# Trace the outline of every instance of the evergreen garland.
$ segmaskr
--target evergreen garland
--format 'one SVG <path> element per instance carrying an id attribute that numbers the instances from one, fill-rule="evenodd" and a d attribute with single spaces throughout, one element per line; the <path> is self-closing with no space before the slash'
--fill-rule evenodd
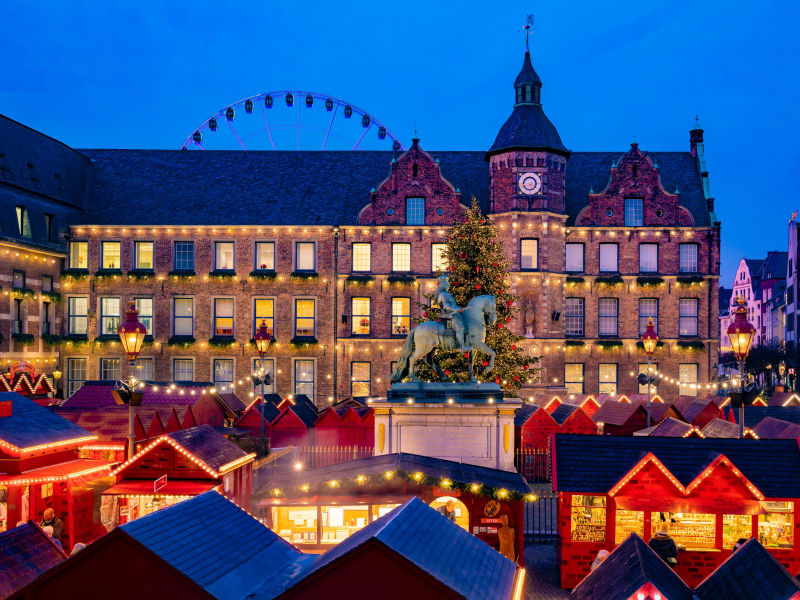
<path id="1" fill-rule="evenodd" d="M 518 311 L 516 296 L 510 293 L 508 272 L 509 264 L 502 247 L 495 224 L 482 215 L 477 201 L 473 198 L 471 207 L 465 211 L 463 222 L 454 221 L 443 255 L 448 265 L 450 291 L 459 306 L 464 307 L 474 297 L 484 294 L 496 295 L 496 324 L 487 327 L 486 342 L 496 353 L 494 370 L 490 373 L 483 373 L 488 364 L 488 357 L 475 349 L 475 374 L 479 382 L 495 382 L 501 385 L 506 396 L 511 396 L 524 384 L 538 381 L 541 369 L 532 367 L 540 358 L 527 356 L 517 344 L 523 338 L 511 332 L 510 326 Z M 436 359 L 450 382 L 468 382 L 468 359 L 460 352 L 445 352 L 438 350 Z M 425 295 L 429 303 L 417 303 L 422 316 L 414 318 L 415 324 L 438 319 L 439 309 L 431 304 L 436 292 Z M 439 381 L 437 374 L 420 360 L 415 374 L 423 381 Z"/>

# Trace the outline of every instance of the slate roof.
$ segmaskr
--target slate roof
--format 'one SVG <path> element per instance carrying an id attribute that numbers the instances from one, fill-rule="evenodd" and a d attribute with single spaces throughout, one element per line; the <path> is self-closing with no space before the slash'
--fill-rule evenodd
<path id="1" fill-rule="evenodd" d="M 792 397 L 796 398 L 788 406 L 798 406 L 797 402 L 798 394 L 791 392 L 777 392 L 770 397 L 767 401 L 767 406 L 784 406 Z"/>
<path id="2" fill-rule="evenodd" d="M 233 442 L 229 440 L 209 425 L 202 425 L 182 430 L 166 434 L 186 450 L 196 456 L 214 470 L 218 470 L 225 465 L 240 458 L 247 456 L 246 452 Z"/>
<path id="3" fill-rule="evenodd" d="M 98 150 L 81 150 L 93 160 L 89 204 L 93 208 L 81 216 L 82 223 L 101 225 L 154 225 L 166 223 L 177 225 L 237 225 L 251 223 L 253 214 L 260 214 L 276 225 L 329 225 L 357 223 L 358 212 L 369 202 L 369 191 L 389 175 L 393 152 L 367 151 L 215 151 L 191 152 L 172 150 Z M 625 151 L 609 152 L 572 152 L 566 171 L 566 206 L 570 225 L 587 202 L 589 189 L 603 190 L 609 179 L 611 162 L 619 159 Z M 698 226 L 709 225 L 709 217 L 695 158 L 688 152 L 652 152 L 647 154 L 658 162 L 662 185 L 669 190 L 679 189 L 681 202 L 692 214 Z M 461 190 L 463 198 L 476 197 L 485 213 L 489 208 L 489 171 L 482 151 L 431 151 L 431 156 L 440 160 L 442 175 Z"/>
<path id="4" fill-rule="evenodd" d="M 636 412 L 645 410 L 640 404 L 636 403 L 622 402 L 610 400 L 603 403 L 591 418 L 598 423 L 600 422 L 613 425 L 620 426 L 626 423 Z"/>
<path id="5" fill-rule="evenodd" d="M 685 487 L 720 454 L 724 454 L 767 498 L 800 498 L 800 450 L 795 440 L 746 440 L 717 438 L 684 438 L 624 436 L 585 436 L 556 433 L 553 463 L 555 472 L 553 480 L 559 491 L 572 491 L 586 493 L 606 493 L 642 458 L 651 451 Z"/>
<path id="6" fill-rule="evenodd" d="M 260 413 L 265 420 L 269 423 L 273 422 L 279 415 L 280 417 L 281 412 L 274 403 L 267 401 L 266 403 L 253 406 L 253 409 Z"/>
<path id="7" fill-rule="evenodd" d="M 319 417 L 319 414 L 316 407 L 307 395 L 299 394 L 291 400 L 286 400 L 283 408 L 293 412 L 308 428 L 312 427 Z"/>
<path id="8" fill-rule="evenodd" d="M 90 432 L 31 400 L 15 392 L 1 392 L 0 401 L 10 400 L 12 405 L 12 415 L 5 417 L 0 417 L 0 439 L 19 448 L 23 448 L 91 436 Z"/>
<path id="9" fill-rule="evenodd" d="M 467 600 L 485 600 L 501 598 L 510 598 L 517 569 L 515 564 L 488 545 L 439 513 L 418 498 L 413 498 L 386 515 L 372 522 L 317 558 L 301 576 L 307 577 L 325 568 L 335 569 L 338 562 L 346 560 L 366 544 L 373 542 L 381 545 L 405 559 Z"/>
<path id="10" fill-rule="evenodd" d="M 493 144 L 487 153 L 487 157 L 497 153 L 513 149 L 525 150 L 546 149 L 565 154 L 569 152 L 563 144 L 555 127 L 545 114 L 540 104 L 516 104 L 513 109 L 512 113 L 500 129 Z"/>
<path id="11" fill-rule="evenodd" d="M 660 423 L 648 429 L 641 430 L 634 433 L 634 435 L 642 435 L 668 437 L 682 437 L 691 429 L 691 425 L 672 417 L 668 417 Z"/>
<path id="12" fill-rule="evenodd" d="M 779 406 L 746 406 L 744 410 L 745 418 L 745 427 L 755 428 L 765 417 L 772 417 L 794 423 L 800 423 L 800 406 L 789 406 L 785 407 Z M 739 409 L 728 406 L 724 409 L 726 418 L 733 409 L 737 424 L 739 419 Z"/>
<path id="13" fill-rule="evenodd" d="M 480 482 L 488 486 L 526 494 L 530 492 L 530 488 L 519 473 L 407 453 L 394 453 L 353 460 L 297 473 L 280 474 L 279 478 L 265 485 L 257 493 L 261 495 L 268 494 L 273 487 L 286 488 L 305 483 L 312 485 L 334 479 L 355 479 L 358 475 L 382 474 L 390 470 L 400 470 L 413 473 L 421 472 L 428 476 L 438 478 L 448 478 L 455 482 L 469 483 Z"/>
<path id="14" fill-rule="evenodd" d="M 755 539 L 751 539 L 733 553 L 695 589 L 698 600 L 729 600 L 735 598 L 762 598 L 772 600 L 789 600 L 795 593 L 800 592 L 800 583 Z"/>
<path id="15" fill-rule="evenodd" d="M 522 427 L 540 407 L 534 404 L 528 403 L 524 403 L 517 410 L 514 417 L 514 423 L 515 427 Z"/>
<path id="16" fill-rule="evenodd" d="M 761 264 L 758 275 L 760 281 L 771 279 L 785 279 L 787 272 L 788 252 L 784 251 L 768 251 L 766 259 Z"/>
<path id="17" fill-rule="evenodd" d="M 232 412 L 238 413 L 242 411 L 246 408 L 246 404 L 233 392 L 228 392 L 226 393 L 218 393 L 219 396 Z"/>
<path id="18" fill-rule="evenodd" d="M 56 545 L 37 525 L 30 521 L 25 524 L 0 533 L 0 598 L 5 598 L 24 587 L 33 581 L 41 574 L 66 559 L 66 555 Z"/>
<path id="19" fill-rule="evenodd" d="M 561 403 L 551 414 L 552 418 L 561 426 L 575 411 L 580 410 L 578 406 L 572 405 L 565 403 Z"/>
<path id="20" fill-rule="evenodd" d="M 629 600 L 646 583 L 652 583 L 662 595 L 670 600 L 693 600 L 692 591 L 681 579 L 636 533 L 632 533 L 627 539 L 613 550 L 598 567 L 583 579 L 574 589 L 570 595 L 570 600 Z"/>
<path id="21" fill-rule="evenodd" d="M 120 530 L 142 544 L 159 557 L 177 569 L 213 596 L 225 600 L 236 600 L 245 596 L 264 576 L 266 571 L 290 570 L 302 556 L 298 550 L 217 492 L 210 491 L 119 526 Z"/>
<path id="22" fill-rule="evenodd" d="M 64 409 L 56 406 L 55 411 L 59 416 L 68 420 L 98 436 L 98 441 L 114 441 L 125 440 L 128 434 L 129 422 L 128 408 L 115 406 L 97 410 Z"/>
<path id="23" fill-rule="evenodd" d="M 658 422 L 665 418 L 665 415 L 672 409 L 676 411 L 679 415 L 683 416 L 674 406 L 672 401 L 663 401 L 659 402 L 651 402 L 651 422 Z M 628 397 L 632 404 L 637 404 L 641 406 L 646 410 L 647 403 L 646 396 L 642 398 L 637 394 L 633 394 Z"/>
<path id="24" fill-rule="evenodd" d="M 686 421 L 691 423 L 700 413 L 708 407 L 708 404 L 712 402 L 711 400 L 697 400 L 699 401 L 693 402 L 684 408 L 681 412 Z"/>
<path id="25" fill-rule="evenodd" d="M 709 422 L 702 430 L 703 435 L 708 438 L 738 438 L 739 432 L 739 426 L 724 419 L 716 418 Z"/>

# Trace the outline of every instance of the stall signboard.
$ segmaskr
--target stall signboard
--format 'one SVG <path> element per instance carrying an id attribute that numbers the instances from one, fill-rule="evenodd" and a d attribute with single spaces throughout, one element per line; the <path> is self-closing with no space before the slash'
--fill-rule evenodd
<path id="1" fill-rule="evenodd" d="M 167 475 L 165 474 L 154 481 L 154 493 L 156 493 L 167 485 Z"/>

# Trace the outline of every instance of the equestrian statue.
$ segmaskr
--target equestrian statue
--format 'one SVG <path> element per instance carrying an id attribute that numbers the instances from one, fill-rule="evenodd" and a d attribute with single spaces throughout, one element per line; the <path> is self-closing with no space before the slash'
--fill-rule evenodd
<path id="1" fill-rule="evenodd" d="M 469 354 L 469 373 L 470 381 L 477 382 L 474 372 L 474 349 L 489 355 L 489 362 L 485 372 L 492 371 L 495 361 L 495 352 L 485 343 L 487 327 L 496 324 L 496 299 L 494 295 L 480 295 L 471 299 L 465 307 L 460 307 L 449 292 L 448 275 L 440 276 L 438 288 L 433 300 L 440 308 L 440 320 L 421 323 L 410 331 L 398 358 L 396 367 L 391 376 L 391 383 L 400 382 L 407 376 L 413 381 L 419 381 L 414 372 L 415 363 L 422 358 L 436 371 L 442 381 L 446 381 L 447 377 L 433 357 L 435 350 L 455 351 Z"/>

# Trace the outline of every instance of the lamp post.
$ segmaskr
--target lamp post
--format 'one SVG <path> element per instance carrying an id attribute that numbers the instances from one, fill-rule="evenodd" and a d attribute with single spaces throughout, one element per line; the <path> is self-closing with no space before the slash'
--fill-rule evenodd
<path id="1" fill-rule="evenodd" d="M 54 395 L 58 399 L 58 394 L 60 382 L 62 376 L 62 372 L 57 368 L 52 372 L 52 378 L 53 376 L 55 390 Z"/>
<path id="2" fill-rule="evenodd" d="M 736 360 L 738 364 L 740 375 L 741 402 L 739 411 L 740 431 L 739 436 L 742 440 L 744 431 L 744 376 L 745 362 L 751 346 L 755 333 L 755 328 L 747 319 L 747 310 L 744 306 L 744 298 L 740 296 L 736 299 L 739 305 L 734 311 L 735 316 L 733 321 L 729 326 L 727 331 Z"/>
<path id="3" fill-rule="evenodd" d="M 651 383 L 652 379 L 651 370 L 651 359 L 657 346 L 658 338 L 653 322 L 652 317 L 649 317 L 645 332 L 642 335 L 642 343 L 646 354 L 648 367 L 647 380 L 647 388 L 648 392 L 647 403 L 647 427 L 651 427 L 651 394 L 652 388 Z"/>
<path id="4" fill-rule="evenodd" d="M 260 430 L 261 436 L 261 448 L 263 453 L 265 447 L 264 412 L 264 385 L 271 380 L 270 376 L 266 371 L 264 364 L 264 359 L 271 341 L 272 337 L 268 330 L 265 319 L 263 320 L 255 334 L 254 341 L 261 360 L 259 369 L 254 378 L 260 384 L 261 406 Z"/>
<path id="5" fill-rule="evenodd" d="M 136 394 L 134 388 L 136 379 L 134 375 L 135 361 L 141 349 L 146 333 L 146 327 L 138 321 L 138 312 L 135 307 L 135 303 L 131 301 L 126 312 L 126 321 L 119 326 L 117 330 L 123 348 L 129 361 L 129 386 L 128 403 L 129 407 L 128 460 L 134 456 L 134 410 L 141 402 L 141 394 Z"/>

